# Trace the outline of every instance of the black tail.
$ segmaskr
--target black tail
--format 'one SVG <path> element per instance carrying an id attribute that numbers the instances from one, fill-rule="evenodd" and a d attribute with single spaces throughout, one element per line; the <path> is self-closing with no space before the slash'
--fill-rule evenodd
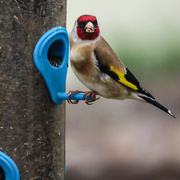
<path id="1" fill-rule="evenodd" d="M 141 96 L 141 94 L 137 95 L 149 103 L 157 107 L 168 114 L 174 118 L 176 118 L 172 113 L 172 112 L 163 106 L 155 100 L 155 99 L 142 94 Z"/>

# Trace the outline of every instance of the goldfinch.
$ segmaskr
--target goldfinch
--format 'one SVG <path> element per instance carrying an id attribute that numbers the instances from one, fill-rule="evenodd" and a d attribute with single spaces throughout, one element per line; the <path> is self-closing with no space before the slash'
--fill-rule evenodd
<path id="1" fill-rule="evenodd" d="M 159 108 L 173 117 L 174 117 L 171 111 L 166 108 L 156 101 L 156 100 L 150 93 L 143 89 L 141 85 L 135 77 L 125 65 L 121 61 L 109 45 L 100 34 L 99 26 L 96 17 L 92 15 L 81 15 L 75 22 L 73 29 L 69 35 L 70 43 L 70 60 L 72 69 L 77 77 L 85 86 L 92 91 L 86 92 L 84 96 L 87 104 L 89 104 L 88 98 L 91 97 L 91 101 L 95 101 L 97 99 L 95 95 L 99 95 L 108 98 L 122 100 L 127 98 L 130 99 L 135 99 L 150 103 L 155 106 Z M 71 91 L 68 96 L 68 99 L 72 95 L 81 91 Z M 76 100 L 75 103 L 79 103 Z"/>

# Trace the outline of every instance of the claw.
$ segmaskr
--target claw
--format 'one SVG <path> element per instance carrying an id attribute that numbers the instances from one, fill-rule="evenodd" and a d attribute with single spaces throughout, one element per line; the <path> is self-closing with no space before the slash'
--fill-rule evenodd
<path id="1" fill-rule="evenodd" d="M 73 100 L 75 101 L 69 100 L 66 101 L 70 104 L 78 104 L 79 102 L 79 100 Z"/>
<path id="2" fill-rule="evenodd" d="M 87 91 L 89 92 L 85 92 L 83 96 L 84 100 L 85 98 L 85 103 L 89 105 L 90 105 L 94 104 L 89 102 L 93 102 L 99 99 L 101 97 L 96 98 L 96 95 L 98 95 L 98 93 L 94 91 Z M 91 101 L 88 100 L 89 96 L 91 99 Z"/>
<path id="3" fill-rule="evenodd" d="M 98 100 L 100 97 L 95 98 L 97 97 L 95 96 L 99 94 L 97 92 L 93 92 L 90 97 L 91 97 L 91 100 L 94 101 Z"/>
<path id="4" fill-rule="evenodd" d="M 69 91 L 67 98 L 67 102 L 70 104 L 78 104 L 79 102 L 79 100 L 73 100 L 75 101 L 71 100 L 70 99 L 71 94 L 72 95 L 74 99 L 74 95 L 78 93 L 85 93 L 82 91 L 76 90 L 74 91 Z"/>

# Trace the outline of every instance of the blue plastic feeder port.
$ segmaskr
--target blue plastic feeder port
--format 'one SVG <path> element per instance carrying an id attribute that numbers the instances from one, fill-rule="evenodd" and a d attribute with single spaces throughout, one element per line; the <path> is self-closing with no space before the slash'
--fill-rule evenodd
<path id="1" fill-rule="evenodd" d="M 0 174 L 1 172 L 0 177 L 1 177 L 0 179 L 11 180 L 20 180 L 20 176 L 19 171 L 16 165 L 12 159 L 4 153 L 0 151 Z"/>
<path id="2" fill-rule="evenodd" d="M 63 100 L 67 100 L 68 93 L 65 93 L 66 78 L 67 72 L 69 53 L 69 41 L 68 34 L 65 28 L 61 27 L 55 27 L 48 31 L 40 38 L 35 47 L 33 56 L 34 58 L 34 62 L 38 70 L 39 70 L 45 81 L 49 90 L 51 97 L 54 103 L 58 104 L 62 104 Z M 78 93 L 73 96 L 71 94 L 70 99 L 71 100 L 84 100 L 83 95 L 83 93 Z M 88 98 L 89 102 L 91 99 L 89 96 Z"/>
<path id="3" fill-rule="evenodd" d="M 68 34 L 65 28 L 61 27 L 55 27 L 45 33 L 39 40 L 35 47 L 33 56 L 34 58 L 34 62 L 38 70 L 39 70 L 45 81 L 49 90 L 51 97 L 54 103 L 58 104 L 62 104 L 63 100 L 59 99 L 57 95 L 58 92 L 65 92 L 65 88 L 67 71 L 68 64 L 69 50 L 69 43 Z"/>

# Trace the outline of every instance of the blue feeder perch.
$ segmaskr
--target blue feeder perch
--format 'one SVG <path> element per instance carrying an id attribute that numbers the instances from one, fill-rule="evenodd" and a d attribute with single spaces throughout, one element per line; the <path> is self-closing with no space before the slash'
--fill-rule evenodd
<path id="1" fill-rule="evenodd" d="M 4 172 L 5 180 L 20 180 L 20 176 L 19 171 L 14 161 L 8 156 L 4 153 L 0 151 L 0 166 L 3 170 Z"/>
<path id="2" fill-rule="evenodd" d="M 46 83 L 50 93 L 52 99 L 55 104 L 62 104 L 63 100 L 67 100 L 68 93 L 65 93 L 66 78 L 67 72 L 69 53 L 69 41 L 68 34 L 66 29 L 62 27 L 55 27 L 45 33 L 39 40 L 36 45 L 33 56 L 34 58 L 34 62 L 37 68 L 40 72 L 44 79 Z M 70 99 L 71 100 L 84 100 L 83 95 L 83 93 L 78 93 L 73 96 L 71 94 Z M 90 96 L 87 100 L 91 100 Z"/>

